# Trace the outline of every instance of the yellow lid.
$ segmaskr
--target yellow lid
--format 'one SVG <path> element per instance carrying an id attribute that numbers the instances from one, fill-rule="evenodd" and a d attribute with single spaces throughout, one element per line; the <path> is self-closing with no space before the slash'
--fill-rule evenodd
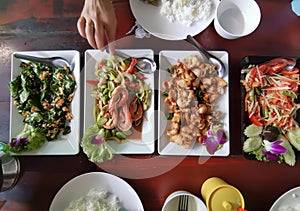
<path id="1" fill-rule="evenodd" d="M 209 211 L 236 211 L 238 207 L 244 208 L 244 200 L 242 194 L 234 187 L 230 185 L 224 185 L 214 190 L 214 191 L 207 199 L 206 203 Z"/>

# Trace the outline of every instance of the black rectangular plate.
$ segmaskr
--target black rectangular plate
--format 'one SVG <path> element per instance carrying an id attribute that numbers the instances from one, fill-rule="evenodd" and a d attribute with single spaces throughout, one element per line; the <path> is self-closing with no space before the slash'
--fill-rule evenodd
<path id="1" fill-rule="evenodd" d="M 270 60 L 276 58 L 280 57 L 285 58 L 285 56 L 247 56 L 242 59 L 240 63 L 241 69 L 248 67 L 250 65 L 256 65 L 261 64 Z M 244 110 L 245 110 L 244 104 L 245 90 L 242 84 L 241 85 L 241 127 L 242 125 L 241 132 L 241 139 L 242 143 L 241 147 L 246 139 L 246 137 L 243 132 L 246 127 L 251 124 L 247 114 Z M 247 153 L 245 153 L 242 149 L 242 152 L 245 158 L 252 160 L 256 158 L 254 156 Z M 297 113 L 295 120 L 299 123 L 300 123 L 300 110 L 298 110 Z M 297 60 L 296 67 L 300 68 L 300 59 L 297 57 L 292 57 Z M 300 159 L 300 153 L 298 150 L 294 149 L 297 159 Z M 296 100 L 298 104 L 299 102 L 300 104 L 300 93 L 298 93 L 298 96 Z M 241 73 L 240 77 L 241 81 L 244 78 L 246 74 Z"/>

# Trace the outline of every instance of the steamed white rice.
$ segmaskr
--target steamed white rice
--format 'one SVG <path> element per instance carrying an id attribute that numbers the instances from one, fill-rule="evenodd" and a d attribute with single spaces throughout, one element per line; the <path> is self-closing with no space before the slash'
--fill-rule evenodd
<path id="1" fill-rule="evenodd" d="M 278 211 L 300 211 L 300 204 L 296 204 L 296 205 L 292 207 L 290 206 L 283 206 L 278 209 Z"/>
<path id="2" fill-rule="evenodd" d="M 87 194 L 86 196 L 83 196 L 70 202 L 69 207 L 64 210 L 65 211 L 117 211 L 121 210 L 120 202 L 117 197 L 117 196 L 114 195 L 109 193 L 105 190 L 97 188 L 91 188 Z"/>
<path id="3" fill-rule="evenodd" d="M 197 0 L 194 6 L 189 6 L 189 0 L 162 0 L 162 5 L 160 11 L 161 14 L 167 17 L 167 19 L 171 22 L 179 21 L 181 23 L 187 26 L 189 26 L 198 21 L 207 18 L 210 14 L 210 13 L 212 5 L 211 0 Z"/>

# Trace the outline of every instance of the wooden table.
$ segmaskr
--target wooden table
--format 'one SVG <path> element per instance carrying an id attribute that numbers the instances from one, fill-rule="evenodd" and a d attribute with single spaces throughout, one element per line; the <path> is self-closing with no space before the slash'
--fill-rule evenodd
<path id="1" fill-rule="evenodd" d="M 96 166 L 88 160 L 83 152 L 73 156 L 20 156 L 21 168 L 20 179 L 14 188 L 0 194 L 0 200 L 5 202 L 0 210 L 35 210 L 39 211 L 48 210 L 52 200 L 58 190 L 70 179 L 85 172 L 96 171 L 105 171 L 119 176 L 126 180 L 136 191 L 142 200 L 145 210 L 160 210 L 167 196 L 172 192 L 179 189 L 185 189 L 199 196 L 202 183 L 211 176 L 218 176 L 239 189 L 244 196 L 247 210 L 253 210 L 267 211 L 281 194 L 290 189 L 300 185 L 300 161 L 293 168 L 284 164 L 270 163 L 263 163 L 246 159 L 242 156 L 241 143 L 241 118 L 240 111 L 241 107 L 240 78 L 240 61 L 244 56 L 253 55 L 269 55 L 300 56 L 300 19 L 290 10 L 290 0 L 258 0 L 262 15 L 262 20 L 257 30 L 249 36 L 235 40 L 226 40 L 217 35 L 212 24 L 195 38 L 206 48 L 210 50 L 225 50 L 229 53 L 230 83 L 230 149 L 231 153 L 229 157 L 214 157 L 209 159 L 194 157 L 181 157 L 150 155 L 138 155 L 116 156 L 114 160 Z M 17 0 L 13 1 L 1 1 L 0 12 L 0 140 L 8 142 L 9 120 L 9 107 L 10 97 L 7 85 L 10 80 L 11 55 L 14 51 L 35 50 L 51 50 L 72 49 L 80 51 L 82 64 L 84 51 L 90 48 L 86 41 L 79 36 L 76 26 L 77 19 L 81 11 L 83 1 L 61 0 L 32 0 L 26 1 Z M 153 37 L 146 39 L 138 39 L 126 34 L 134 24 L 135 19 L 132 14 L 127 0 L 114 0 L 119 25 L 116 38 L 121 40 L 118 47 L 123 48 L 154 48 L 155 52 L 167 49 L 177 50 L 191 48 L 184 41 L 176 42 L 166 41 Z"/>

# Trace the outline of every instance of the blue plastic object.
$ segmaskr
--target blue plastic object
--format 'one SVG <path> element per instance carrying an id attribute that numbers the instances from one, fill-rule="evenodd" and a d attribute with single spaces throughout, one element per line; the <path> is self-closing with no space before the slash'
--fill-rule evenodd
<path id="1" fill-rule="evenodd" d="M 298 16 L 300 16 L 300 0 L 293 0 L 291 3 L 291 7 L 293 12 Z"/>

